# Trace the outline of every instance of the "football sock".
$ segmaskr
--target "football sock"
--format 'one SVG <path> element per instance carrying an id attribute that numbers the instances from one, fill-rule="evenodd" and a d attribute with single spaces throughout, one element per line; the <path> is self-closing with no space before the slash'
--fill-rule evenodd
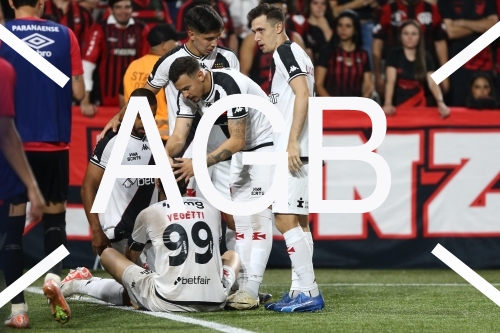
<path id="1" fill-rule="evenodd" d="M 291 229 L 283 234 L 286 244 L 288 253 L 295 271 L 299 279 L 298 280 L 301 291 L 307 295 L 313 297 L 319 295 L 319 291 L 315 279 L 312 261 L 310 246 L 307 241 L 303 231 L 299 226 L 295 228 Z"/>
<path id="2" fill-rule="evenodd" d="M 300 294 L 301 290 L 299 282 L 299 278 L 297 274 L 295 272 L 292 265 L 292 283 L 289 294 L 290 297 L 294 298 Z M 311 232 L 304 232 L 304 234 L 310 246 L 311 252 L 311 257 L 313 254 L 314 248 L 314 244 Z"/>
<path id="3" fill-rule="evenodd" d="M 250 262 L 248 270 L 248 280 L 244 290 L 254 297 L 258 296 L 259 289 L 272 247 L 273 226 L 272 225 L 272 213 L 270 209 L 267 209 L 259 213 L 252 215 L 251 219 L 253 232 Z"/>
<path id="4" fill-rule="evenodd" d="M 2 254 L 4 266 L 4 273 L 6 284 L 6 286 L 9 286 L 19 279 L 23 274 L 24 263 L 23 258 L 22 238 L 26 221 L 26 215 L 22 215 L 20 216 L 9 216 L 7 220 L 7 232 L 5 241 L 4 250 Z M 12 304 L 20 304 L 25 302 L 24 295 L 22 291 L 11 300 Z"/>
<path id="5" fill-rule="evenodd" d="M 226 232 L 225 236 L 226 246 L 227 250 L 234 250 L 236 241 L 235 238 L 235 231 L 230 229 L 226 227 Z"/>
<path id="6" fill-rule="evenodd" d="M 66 211 L 56 214 L 43 214 L 42 220 L 44 227 L 45 234 L 44 241 L 44 245 L 45 255 L 48 255 L 58 248 L 62 245 L 66 245 L 66 224 L 65 219 L 66 215 Z M 49 272 L 57 275 L 61 275 L 62 265 L 62 261 L 51 268 Z"/>
<path id="7" fill-rule="evenodd" d="M 106 302 L 111 303 L 117 305 L 125 305 L 123 301 L 123 297 L 124 287 L 119 283 L 113 279 L 98 279 L 94 278 L 90 280 L 75 280 L 73 283 L 73 289 L 74 293 L 88 295 Z"/>
<path id="8" fill-rule="evenodd" d="M 250 216 L 234 216 L 236 233 L 235 234 L 235 250 L 238 254 L 240 258 L 241 263 L 241 267 L 238 276 L 238 283 L 240 289 L 244 289 L 248 276 L 248 269 L 250 261 L 251 250 L 252 246 L 252 224 Z"/>
<path id="9" fill-rule="evenodd" d="M 25 303 L 21 303 L 17 304 L 12 304 L 11 307 L 11 312 L 12 314 L 16 314 L 22 312 L 28 312 L 28 305 Z"/>
<path id="10" fill-rule="evenodd" d="M 223 275 L 224 287 L 225 285 L 226 289 L 230 289 L 233 285 L 235 283 L 236 277 L 235 278 L 236 275 L 234 271 L 230 266 L 224 265 L 223 266 Z"/>

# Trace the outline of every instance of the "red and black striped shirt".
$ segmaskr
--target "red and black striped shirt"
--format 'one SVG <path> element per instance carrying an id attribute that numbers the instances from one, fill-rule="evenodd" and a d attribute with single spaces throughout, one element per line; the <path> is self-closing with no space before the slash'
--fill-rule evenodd
<path id="1" fill-rule="evenodd" d="M 133 11 L 132 14 L 132 18 L 139 20 L 146 24 L 149 29 L 156 25 L 160 23 L 164 23 L 168 24 L 173 25 L 168 6 L 165 1 L 161 0 L 132 0 L 132 7 Z M 111 14 L 111 10 L 109 6 L 103 16 L 103 20 L 107 19 Z"/>
<path id="2" fill-rule="evenodd" d="M 44 15 L 49 16 L 57 22 L 71 29 L 75 35 L 79 43 L 80 48 L 83 52 L 83 47 L 86 40 L 87 40 L 91 25 L 94 23 L 90 12 L 81 6 L 76 2 L 70 0 L 65 13 L 50 0 L 46 0 L 44 8 Z"/>
<path id="3" fill-rule="evenodd" d="M 103 106 L 115 106 L 119 105 L 119 88 L 123 73 L 132 61 L 148 53 L 149 49 L 146 38 L 148 31 L 144 23 L 131 19 L 127 27 L 123 28 L 117 27 L 114 17 L 110 16 L 107 21 L 93 24 L 91 28 L 88 41 L 85 45 L 83 55 L 83 60 L 88 61 L 97 65 L 98 80 L 94 80 L 93 95 L 94 99 L 99 100 Z"/>
<path id="4" fill-rule="evenodd" d="M 325 80 L 325 88 L 330 96 L 362 96 L 364 73 L 371 71 L 368 54 L 364 49 L 360 49 L 350 52 L 344 50 L 330 43 L 321 50 L 317 65 L 327 69 L 327 74 Z"/>

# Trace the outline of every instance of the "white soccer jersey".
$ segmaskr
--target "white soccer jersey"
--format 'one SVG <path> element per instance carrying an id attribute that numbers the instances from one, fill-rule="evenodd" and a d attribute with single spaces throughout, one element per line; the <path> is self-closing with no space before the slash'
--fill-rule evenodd
<path id="1" fill-rule="evenodd" d="M 148 78 L 148 84 L 156 89 L 164 88 L 168 107 L 169 135 L 171 135 L 175 127 L 175 120 L 177 116 L 178 107 L 177 104 L 177 99 L 179 92 L 173 84 L 169 84 L 170 81 L 168 75 L 172 63 L 179 57 L 190 56 L 198 60 L 203 67 L 210 69 L 233 68 L 239 71 L 240 67 L 239 61 L 234 52 L 229 49 L 219 46 L 218 46 L 208 55 L 201 57 L 192 54 L 184 44 L 175 48 L 165 55 L 160 58 L 155 65 L 152 72 Z"/>
<path id="2" fill-rule="evenodd" d="M 183 199 L 187 214 L 172 213 L 167 201 L 163 201 L 149 207 L 140 213 L 137 218 L 132 237 L 131 249 L 135 251 L 141 251 L 147 241 L 151 240 L 156 256 L 155 266 L 157 274 L 154 281 L 155 293 L 160 299 L 173 304 L 182 305 L 220 305 L 225 301 L 226 295 L 221 281 L 222 277 L 222 263 L 220 254 L 219 243 L 221 235 L 220 212 L 203 199 L 196 197 L 192 198 L 184 197 Z"/>
<path id="3" fill-rule="evenodd" d="M 177 117 L 194 118 L 200 111 L 203 115 L 211 105 L 220 99 L 233 94 L 247 94 L 267 98 L 263 90 L 252 80 L 238 71 L 230 68 L 210 71 L 206 72 L 212 76 L 210 92 L 206 98 L 202 98 L 197 104 L 179 95 L 178 101 L 179 109 Z M 229 110 L 219 117 L 215 124 L 226 124 L 229 119 L 237 119 L 247 117 L 246 137 L 244 150 L 253 150 L 262 146 L 272 145 L 273 139 L 272 126 L 262 112 L 252 108 L 242 107 L 237 107 Z M 208 142 L 208 151 L 213 151 L 217 148 L 229 137 L 229 133 L 226 133 L 226 137 L 218 141 L 213 140 Z"/>
<path id="4" fill-rule="evenodd" d="M 309 57 L 303 49 L 297 44 L 288 40 L 277 48 L 273 55 L 273 61 L 271 67 L 271 92 L 269 96 L 270 101 L 278 107 L 284 117 L 286 128 L 285 132 L 274 135 L 274 143 L 277 151 L 287 151 L 289 136 L 293 118 L 294 110 L 295 94 L 289 84 L 291 80 L 300 75 L 306 75 L 310 96 L 314 96 L 314 67 Z M 306 118 L 302 132 L 299 138 L 300 150 L 301 157 L 308 157 L 308 120 Z"/>
<path id="5" fill-rule="evenodd" d="M 113 187 L 112 193 L 105 213 L 99 213 L 99 219 L 102 227 L 110 239 L 119 240 L 129 236 L 132 232 L 136 218 L 141 211 L 157 201 L 157 192 L 154 178 L 117 178 Z M 143 165 L 154 164 L 151 151 L 146 136 L 142 139 L 131 134 L 122 161 L 122 165 Z M 108 131 L 103 139 L 99 141 L 95 148 L 92 156 L 90 162 L 104 169 L 106 168 L 112 150 L 117 137 L 117 132 Z"/>

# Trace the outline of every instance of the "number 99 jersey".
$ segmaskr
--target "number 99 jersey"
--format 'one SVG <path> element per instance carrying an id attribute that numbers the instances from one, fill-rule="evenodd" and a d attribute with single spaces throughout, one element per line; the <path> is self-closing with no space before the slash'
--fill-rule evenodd
<path id="1" fill-rule="evenodd" d="M 195 197 L 184 197 L 183 199 L 187 212 L 182 214 L 172 212 L 167 201 L 162 201 L 143 210 L 137 217 L 130 245 L 131 250 L 141 251 L 147 241 L 151 240 L 155 253 L 155 263 L 156 273 L 152 279 L 154 286 L 147 286 L 144 296 L 149 293 L 148 303 L 154 302 L 150 307 L 166 311 L 176 311 L 174 306 L 178 307 L 177 311 L 208 311 L 223 308 L 228 293 L 221 281 L 223 276 L 219 244 L 221 236 L 220 212 L 203 199 Z"/>

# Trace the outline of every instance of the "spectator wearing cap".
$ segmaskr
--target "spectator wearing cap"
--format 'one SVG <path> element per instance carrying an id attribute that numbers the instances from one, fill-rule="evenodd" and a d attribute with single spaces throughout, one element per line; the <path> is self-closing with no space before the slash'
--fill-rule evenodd
<path id="1" fill-rule="evenodd" d="M 120 89 L 120 99 L 121 103 L 120 107 L 123 107 L 128 101 L 132 92 L 136 89 L 141 88 L 146 84 L 147 78 L 152 71 L 154 66 L 161 56 L 169 52 L 176 47 L 180 36 L 177 31 L 167 24 L 159 24 L 152 28 L 148 34 L 147 39 L 150 49 L 148 54 L 132 62 L 126 70 L 122 82 Z M 168 140 L 168 113 L 165 94 L 163 89 L 156 95 L 157 101 L 157 110 L 155 118 L 162 140 Z"/>

